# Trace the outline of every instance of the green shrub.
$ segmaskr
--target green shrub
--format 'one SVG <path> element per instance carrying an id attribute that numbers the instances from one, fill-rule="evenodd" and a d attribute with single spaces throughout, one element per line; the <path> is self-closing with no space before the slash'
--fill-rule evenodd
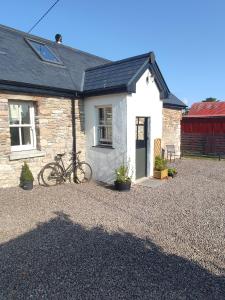
<path id="1" fill-rule="evenodd" d="M 158 171 L 162 171 L 166 169 L 167 169 L 167 160 L 164 159 L 159 156 L 156 156 L 155 159 L 155 170 Z"/>
<path id="2" fill-rule="evenodd" d="M 22 167 L 21 175 L 20 180 L 21 184 L 22 184 L 27 181 L 32 181 L 33 183 L 34 179 L 34 178 L 31 171 L 30 170 L 28 165 L 25 161 L 24 164 Z"/>
<path id="3" fill-rule="evenodd" d="M 115 181 L 119 183 L 126 183 L 131 181 L 131 179 L 129 175 L 128 176 L 129 171 L 129 167 L 124 165 L 123 163 L 120 167 L 115 170 L 116 178 L 116 180 Z"/>
<path id="4" fill-rule="evenodd" d="M 177 172 L 176 168 L 169 168 L 168 170 L 168 174 L 169 176 L 173 176 L 178 173 Z"/>

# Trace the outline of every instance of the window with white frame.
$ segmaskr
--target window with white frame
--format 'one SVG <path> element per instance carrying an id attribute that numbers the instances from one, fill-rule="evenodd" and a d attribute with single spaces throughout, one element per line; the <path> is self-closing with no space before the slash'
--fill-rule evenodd
<path id="1" fill-rule="evenodd" d="M 112 144 L 112 107 L 110 106 L 106 106 L 108 107 L 98 107 L 98 120 L 97 131 L 98 129 L 97 135 L 98 139 L 97 143 L 98 145 L 107 146 L 111 146 Z"/>
<path id="2" fill-rule="evenodd" d="M 35 129 L 34 110 L 34 106 L 32 102 L 22 101 L 9 101 L 9 123 L 11 139 L 11 150 L 14 151 L 30 150 L 36 148 L 36 136 Z"/>

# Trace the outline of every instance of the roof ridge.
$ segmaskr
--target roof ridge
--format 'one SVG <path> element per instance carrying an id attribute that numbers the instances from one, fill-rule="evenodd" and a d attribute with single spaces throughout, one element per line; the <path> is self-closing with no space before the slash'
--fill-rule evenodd
<path id="1" fill-rule="evenodd" d="M 88 55 L 94 57 L 110 62 L 111 62 L 110 60 L 93 54 L 79 49 L 74 48 L 70 46 L 63 44 L 57 44 L 53 41 L 49 39 L 44 38 L 39 36 L 28 33 L 24 31 L 20 30 L 7 26 L 0 24 L 0 28 L 20 34 L 27 38 L 36 39 L 40 39 L 38 40 L 44 41 L 57 46 L 58 48 L 59 46 L 64 47 L 70 49 L 74 51 Z"/>
<path id="2" fill-rule="evenodd" d="M 222 100 L 218 101 L 214 101 L 216 102 L 210 101 L 206 102 L 208 101 L 202 102 L 196 102 L 191 105 L 206 105 L 210 104 L 215 105 L 213 104 L 217 105 L 224 104 L 225 102 L 225 101 Z"/>
<path id="3" fill-rule="evenodd" d="M 95 70 L 100 68 L 107 67 L 113 65 L 115 65 L 126 62 L 127 61 L 131 61 L 133 60 L 142 58 L 147 57 L 153 52 L 151 51 L 152 52 L 147 52 L 147 53 L 135 56 L 129 57 L 124 59 L 111 62 L 96 66 L 96 67 L 87 68 L 85 71 L 86 73 L 86 71 Z"/>

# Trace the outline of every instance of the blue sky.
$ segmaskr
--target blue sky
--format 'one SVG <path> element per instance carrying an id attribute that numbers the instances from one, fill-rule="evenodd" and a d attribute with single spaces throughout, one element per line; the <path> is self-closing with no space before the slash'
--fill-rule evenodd
<path id="1" fill-rule="evenodd" d="M 225 0 L 159 0 L 155 1 L 147 0 L 61 0 L 43 21 L 36 27 L 32 33 L 52 40 L 57 32 L 62 33 L 64 44 L 110 59 L 116 60 L 144 53 L 153 50 L 164 77 L 171 91 L 189 104 L 211 96 L 223 100 L 225 99 L 225 78 L 224 74 L 225 66 L 225 19 L 224 15 L 225 9 Z M 8 0 L 1 3 L 0 23 L 9 26 L 25 31 L 28 31 L 38 18 L 53 4 L 56 0 L 27 0 L 13 1 Z"/>

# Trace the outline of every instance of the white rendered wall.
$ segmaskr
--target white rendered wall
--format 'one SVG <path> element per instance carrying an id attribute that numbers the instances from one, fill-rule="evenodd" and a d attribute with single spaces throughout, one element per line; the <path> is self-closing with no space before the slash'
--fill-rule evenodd
<path id="1" fill-rule="evenodd" d="M 136 85 L 136 93 L 127 96 L 127 158 L 130 162 L 130 166 L 133 172 L 133 180 L 135 180 L 136 174 L 136 129 L 135 125 L 136 117 L 149 117 L 148 132 L 147 151 L 147 176 L 153 176 L 153 163 L 154 143 L 154 139 L 158 138 L 162 138 L 162 101 L 160 100 L 160 96 L 159 91 L 155 82 L 150 76 L 149 70 L 147 70 L 138 81 Z M 149 83 L 145 82 L 147 77 L 149 77 Z"/>
<path id="2" fill-rule="evenodd" d="M 162 138 L 162 104 L 157 86 L 150 76 L 150 72 L 147 70 L 138 81 L 136 87 L 136 92 L 130 95 L 126 94 L 116 94 L 99 96 L 86 98 L 84 103 L 85 109 L 85 123 L 86 145 L 86 159 L 93 169 L 93 179 L 109 183 L 113 182 L 115 178 L 115 170 L 123 162 L 129 162 L 130 169 L 133 176 L 132 178 L 135 182 L 136 166 L 136 117 L 149 117 L 148 135 L 147 176 L 153 176 L 153 161 L 154 139 L 158 138 Z M 113 143 L 113 149 L 95 147 L 96 145 L 96 125 L 98 124 L 97 107 L 112 105 L 112 121 Z M 146 82 L 146 77 L 149 77 L 149 83 Z"/>
<path id="3" fill-rule="evenodd" d="M 91 166 L 93 170 L 93 179 L 109 183 L 113 182 L 115 178 L 115 170 L 126 158 L 126 151 L 127 153 L 126 145 L 127 131 L 126 124 L 127 120 L 126 105 L 126 94 L 114 94 L 108 95 L 92 97 L 86 98 L 84 103 L 85 109 L 85 123 L 86 145 L 86 160 Z M 112 108 L 112 129 L 113 149 L 106 148 L 92 147 L 96 145 L 96 126 L 98 123 L 97 107 L 102 106 L 106 106 L 111 104 Z"/>

